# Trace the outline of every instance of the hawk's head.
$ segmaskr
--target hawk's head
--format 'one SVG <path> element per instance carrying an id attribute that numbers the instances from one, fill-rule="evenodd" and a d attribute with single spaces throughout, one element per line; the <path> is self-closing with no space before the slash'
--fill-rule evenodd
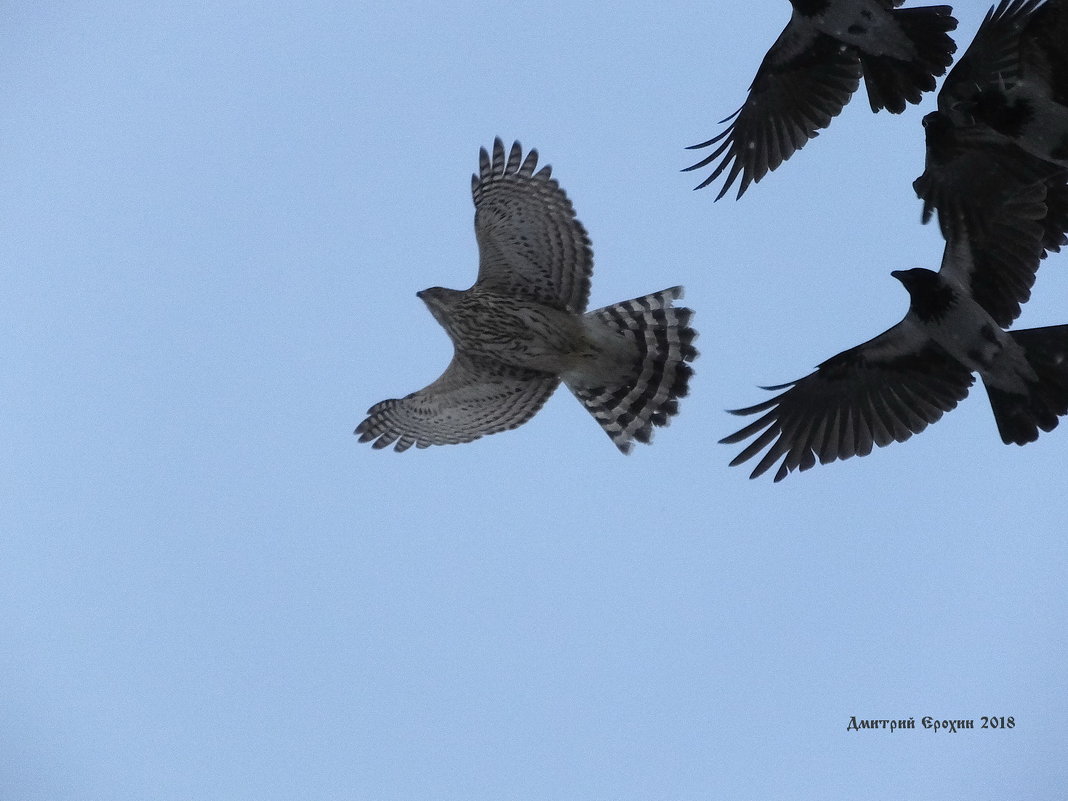
<path id="1" fill-rule="evenodd" d="M 448 329 L 447 319 L 449 315 L 449 311 L 456 302 L 464 293 L 460 291 L 441 287 L 432 287 L 416 293 L 419 298 L 425 303 L 435 318 Z"/>

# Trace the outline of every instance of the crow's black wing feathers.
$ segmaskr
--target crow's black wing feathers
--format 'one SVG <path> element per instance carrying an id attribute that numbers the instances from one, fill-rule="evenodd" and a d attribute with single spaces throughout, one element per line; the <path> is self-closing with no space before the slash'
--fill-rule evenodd
<path id="1" fill-rule="evenodd" d="M 774 481 L 780 481 L 795 469 L 804 471 L 820 463 L 869 454 L 874 446 L 884 446 L 894 441 L 904 441 L 938 419 L 966 396 L 974 379 L 967 368 L 920 332 L 903 322 L 870 341 L 843 352 L 822 363 L 814 373 L 795 382 L 765 389 L 785 391 L 759 404 L 731 412 L 738 415 L 763 414 L 758 420 L 720 441 L 731 444 L 755 437 L 731 463 L 732 467 L 746 461 L 767 449 L 750 475 L 757 478 L 781 459 Z"/>
<path id="2" fill-rule="evenodd" d="M 726 172 L 727 177 L 716 199 L 721 199 L 740 176 L 737 198 L 741 197 L 751 183 L 759 181 L 802 147 L 839 114 L 860 85 L 861 65 L 856 51 L 823 34 L 817 34 L 811 43 L 802 43 L 789 24 L 762 61 L 744 104 L 736 113 L 721 122 L 733 120 L 727 128 L 715 137 L 689 149 L 718 146 L 711 154 L 685 171 L 703 168 L 723 157 L 714 170 L 697 188 L 704 188 Z"/>

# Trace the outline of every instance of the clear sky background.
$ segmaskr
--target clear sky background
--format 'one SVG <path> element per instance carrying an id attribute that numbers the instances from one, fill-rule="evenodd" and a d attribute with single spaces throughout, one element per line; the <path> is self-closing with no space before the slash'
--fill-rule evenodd
<path id="1" fill-rule="evenodd" d="M 890 270 L 939 264 L 943 243 L 910 186 L 923 167 L 922 119 L 935 97 L 897 117 L 871 114 L 861 93 L 828 130 L 737 202 L 697 191 L 684 146 L 707 139 L 742 101 L 759 61 L 790 15 L 786 1 L 693 3 L 258 2 L 7 3 L 0 32 L 0 792 L 3 801 L 376 800 L 1061 799 L 1068 784 L 1068 479 L 1068 424 L 1023 449 L 1001 443 L 982 388 L 912 441 L 772 483 L 726 465 L 738 448 L 715 443 L 742 423 L 723 411 L 766 398 L 757 385 L 788 381 L 900 320 L 908 297 Z M 477 265 L 469 184 L 479 150 L 498 136 L 537 148 L 569 194 L 594 243 L 593 306 L 684 283 L 701 335 L 692 392 L 672 425 L 626 458 L 563 389 L 525 427 L 466 445 L 399 453 L 373 451 L 351 435 L 371 403 L 421 388 L 445 368 L 452 346 L 414 292 L 433 285 L 468 287 Z M 1020 326 L 1068 324 L 1068 253 L 1046 260 Z M 947 719 L 1014 716 L 1015 729 L 935 733 L 919 726 L 924 715 Z M 847 732 L 850 718 L 916 719 L 916 731 Z M 961 53 L 988 4 L 957 4 Z"/>

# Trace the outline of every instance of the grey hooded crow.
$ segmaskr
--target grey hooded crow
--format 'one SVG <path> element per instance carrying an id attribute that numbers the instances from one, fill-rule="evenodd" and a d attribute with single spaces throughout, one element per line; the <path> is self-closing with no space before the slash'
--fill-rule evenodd
<path id="1" fill-rule="evenodd" d="M 898 9 L 904 0 L 790 0 L 793 7 L 791 19 L 761 62 L 743 107 L 722 122 L 731 124 L 718 135 L 689 149 L 717 146 L 710 155 L 685 170 L 704 168 L 722 157 L 715 169 L 697 188 L 706 187 L 726 171 L 727 177 L 716 199 L 721 199 L 740 176 L 738 199 L 752 182 L 757 182 L 802 147 L 839 114 L 864 79 L 871 109 L 901 113 L 908 103 L 918 103 L 923 93 L 935 89 L 935 77 L 943 74 L 949 66 L 956 46 L 948 33 L 957 27 L 949 5 Z"/>
<path id="2" fill-rule="evenodd" d="M 984 382 L 1002 441 L 1021 445 L 1037 439 L 1039 429 L 1050 432 L 1068 411 L 1068 325 L 1005 332 L 1005 309 L 1019 307 L 1012 301 L 1014 286 L 976 270 L 971 236 L 946 244 L 940 272 L 917 268 L 891 273 L 909 290 L 910 306 L 904 320 L 873 339 L 824 361 L 813 374 L 799 380 L 765 389 L 782 392 L 767 401 L 731 412 L 740 415 L 762 414 L 759 419 L 720 441 L 731 445 L 755 437 L 730 464 L 738 465 L 765 451 L 750 476 L 755 479 L 781 460 L 774 478 L 778 482 L 794 470 L 806 470 L 817 464 L 869 454 L 874 447 L 905 440 L 924 429 L 966 397 L 977 372 Z"/>

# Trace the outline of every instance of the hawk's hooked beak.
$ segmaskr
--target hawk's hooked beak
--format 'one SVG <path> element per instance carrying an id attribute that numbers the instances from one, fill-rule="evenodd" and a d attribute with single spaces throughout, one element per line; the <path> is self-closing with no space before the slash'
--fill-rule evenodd
<path id="1" fill-rule="evenodd" d="M 416 295 L 432 312 L 440 306 L 440 300 L 436 293 L 429 289 L 424 289 L 416 293 Z"/>

